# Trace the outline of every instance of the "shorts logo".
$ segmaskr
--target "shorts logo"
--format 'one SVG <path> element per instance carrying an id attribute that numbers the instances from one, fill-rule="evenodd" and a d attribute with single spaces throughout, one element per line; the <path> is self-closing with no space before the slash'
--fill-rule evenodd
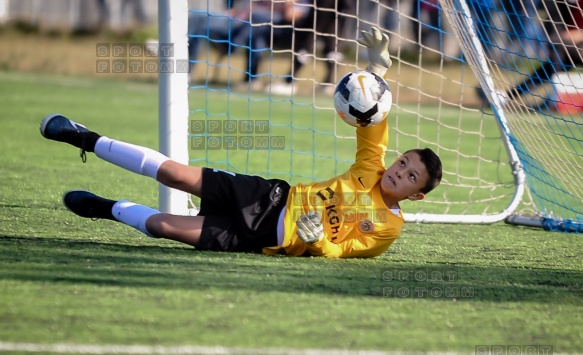
<path id="1" fill-rule="evenodd" d="M 272 197 L 272 200 L 274 205 L 278 205 L 282 197 L 283 191 L 279 186 L 277 186 L 274 191 L 274 193 Z"/>
<path id="2" fill-rule="evenodd" d="M 362 220 L 359 224 L 359 228 L 360 232 L 365 233 L 369 233 L 374 231 L 374 225 L 371 221 L 367 220 Z"/>
<path id="3" fill-rule="evenodd" d="M 232 172 L 224 170 L 218 169 L 213 169 L 213 172 L 220 172 L 225 173 L 232 176 L 236 176 L 236 174 Z"/>

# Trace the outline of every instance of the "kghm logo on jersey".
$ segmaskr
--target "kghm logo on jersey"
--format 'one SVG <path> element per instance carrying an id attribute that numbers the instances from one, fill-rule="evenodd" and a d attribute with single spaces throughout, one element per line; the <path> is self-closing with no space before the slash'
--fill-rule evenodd
<path id="1" fill-rule="evenodd" d="M 360 232 L 365 233 L 370 233 L 374 231 L 374 225 L 371 221 L 367 220 L 361 220 L 359 224 L 359 228 Z"/>
<path id="2" fill-rule="evenodd" d="M 332 204 L 325 207 L 325 214 L 333 235 L 335 235 L 339 232 L 339 228 L 341 220 L 339 213 L 335 204 Z M 327 201 L 331 202 L 333 201 L 337 201 L 334 191 L 328 187 L 326 189 L 319 191 L 316 195 L 323 201 Z M 333 237 L 332 240 L 333 240 L 337 237 Z"/>

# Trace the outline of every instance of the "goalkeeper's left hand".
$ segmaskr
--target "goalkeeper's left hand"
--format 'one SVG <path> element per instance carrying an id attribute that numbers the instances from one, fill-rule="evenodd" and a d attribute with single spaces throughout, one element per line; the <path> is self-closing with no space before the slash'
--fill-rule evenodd
<path id="1" fill-rule="evenodd" d="M 311 244 L 315 243 L 321 240 L 324 236 L 323 230 L 324 230 L 321 220 L 319 216 L 316 212 L 311 211 L 301 215 L 299 219 L 296 222 L 297 227 L 298 227 L 296 232 L 298 236 L 304 243 Z"/>
<path id="2" fill-rule="evenodd" d="M 388 51 L 389 43 L 389 38 L 387 34 L 383 33 L 376 27 L 372 27 L 370 33 L 362 30 L 362 36 L 364 37 L 358 39 L 358 43 L 368 48 L 369 63 L 367 70 L 376 74 L 383 78 L 387 70 L 392 64 Z"/>

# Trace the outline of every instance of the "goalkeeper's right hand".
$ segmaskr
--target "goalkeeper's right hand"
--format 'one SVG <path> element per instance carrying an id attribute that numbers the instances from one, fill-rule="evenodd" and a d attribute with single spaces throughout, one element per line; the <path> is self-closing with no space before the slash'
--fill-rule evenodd
<path id="1" fill-rule="evenodd" d="M 307 244 L 312 244 L 321 240 L 324 236 L 324 228 L 322 224 L 321 220 L 318 214 L 313 211 L 301 215 L 299 219 L 296 221 L 297 229 L 296 233 L 300 239 Z"/>
<path id="2" fill-rule="evenodd" d="M 364 37 L 358 39 L 358 43 L 368 48 L 369 63 L 367 70 L 376 74 L 384 78 L 387 70 L 392 64 L 388 51 L 389 43 L 389 38 L 387 34 L 383 33 L 376 27 L 372 27 L 370 33 L 362 30 L 362 36 Z"/>

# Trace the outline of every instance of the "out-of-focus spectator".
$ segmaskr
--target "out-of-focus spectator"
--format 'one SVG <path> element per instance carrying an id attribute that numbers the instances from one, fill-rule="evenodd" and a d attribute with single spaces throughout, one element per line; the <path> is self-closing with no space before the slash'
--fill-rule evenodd
<path id="1" fill-rule="evenodd" d="M 381 27 L 386 30 L 391 32 L 398 33 L 399 27 L 399 23 L 400 19 L 399 10 L 401 10 L 404 5 L 405 1 L 393 0 L 385 0 L 381 2 L 383 5 L 381 9 L 383 12 L 380 23 Z"/>
<path id="2" fill-rule="evenodd" d="M 340 51 L 338 38 L 341 38 L 348 18 L 347 15 L 352 15 L 356 12 L 353 0 L 316 0 L 314 9 L 297 24 L 293 33 L 295 40 L 294 47 L 294 57 L 293 62 L 289 71 L 282 83 L 275 83 L 268 88 L 271 93 L 282 95 L 289 95 L 293 93 L 294 87 L 294 76 L 302 67 L 307 62 L 309 57 L 315 57 L 317 48 L 315 46 L 316 42 L 322 42 L 322 52 L 326 58 L 325 62 L 326 72 L 319 88 L 330 95 L 334 90 L 334 82 L 333 84 L 335 64 L 343 59 L 343 53 Z"/>
<path id="3" fill-rule="evenodd" d="M 506 14 L 508 21 L 508 31 L 513 43 L 513 48 L 523 53 L 529 58 L 538 59 L 542 54 L 542 47 L 540 39 L 544 38 L 544 31 L 541 23 L 538 19 L 538 12 L 542 4 L 541 0 L 500 0 L 500 8 Z"/>
<path id="4" fill-rule="evenodd" d="M 426 52 L 431 56 L 432 52 L 436 54 L 441 53 L 445 61 L 450 61 L 461 56 L 460 48 L 454 35 L 449 23 L 442 14 L 438 0 L 382 0 L 381 10 L 379 22 L 384 29 L 391 33 L 397 34 L 391 40 L 391 46 L 395 51 L 399 50 L 408 51 L 408 43 L 402 40 L 409 37 L 404 31 L 404 29 L 410 30 L 410 34 L 413 46 L 419 50 L 420 46 L 432 48 L 430 52 Z"/>
<path id="5" fill-rule="evenodd" d="M 145 26 L 148 22 L 148 18 L 146 14 L 142 0 L 121 0 L 121 20 L 122 26 L 126 28 L 136 26 Z"/>
<path id="6" fill-rule="evenodd" d="M 418 21 L 413 20 L 412 25 L 412 30 L 418 46 L 422 46 L 427 44 L 429 38 L 436 36 L 438 36 L 441 28 L 440 15 L 440 8 L 437 0 L 415 0 L 412 5 L 411 14 L 411 18 Z M 427 22 L 423 21 L 427 17 Z"/>
<path id="7" fill-rule="evenodd" d="M 519 57 L 528 57 L 532 59 L 540 59 L 543 54 L 541 41 L 544 37 L 544 31 L 538 13 L 541 9 L 541 0 L 470 0 L 469 5 L 474 17 L 475 29 L 479 38 L 485 49 L 486 55 L 497 62 L 503 62 L 508 66 Z"/>
<path id="8" fill-rule="evenodd" d="M 262 85 L 260 81 L 256 80 L 259 76 L 258 71 L 263 55 L 273 47 L 284 45 L 292 40 L 293 26 L 300 23 L 309 11 L 311 0 L 289 0 L 284 2 L 271 0 L 246 2 L 226 0 L 228 13 L 222 14 L 216 14 L 204 12 L 191 12 L 189 19 L 189 55 L 191 62 L 191 72 L 195 60 L 198 55 L 201 40 L 208 39 L 217 44 L 222 54 L 228 54 L 240 48 L 244 49 L 248 52 L 243 86 L 248 86 L 254 90 L 260 90 Z"/>
<path id="9" fill-rule="evenodd" d="M 98 20 L 98 28 L 101 29 L 105 28 L 109 23 L 110 19 L 110 14 L 108 5 L 106 0 L 97 0 L 98 12 L 99 17 Z"/>
<path id="10" fill-rule="evenodd" d="M 540 39 L 547 59 L 538 67 L 533 68 L 533 72 L 522 81 L 505 91 L 496 92 L 503 105 L 508 98 L 518 99 L 522 94 L 538 95 L 534 92 L 538 86 L 542 84 L 550 83 L 553 75 L 562 72 L 566 72 L 583 64 L 582 54 L 583 50 L 583 0 L 544 0 L 544 7 L 548 13 L 548 19 L 544 20 L 546 36 L 545 40 Z M 542 103 L 542 107 L 553 108 L 553 94 Z"/>
<path id="11" fill-rule="evenodd" d="M 246 5 L 242 5 L 242 1 L 224 0 L 226 11 L 222 13 L 202 11 L 192 11 L 189 13 L 188 26 L 188 45 L 190 65 L 189 66 L 189 72 L 191 73 L 200 50 L 201 42 L 208 40 L 218 45 L 215 46 L 224 54 L 230 52 L 237 46 L 249 45 L 249 40 L 236 44 L 235 39 L 241 38 L 237 35 L 247 26 L 250 26 L 248 19 L 248 9 Z"/>
<path id="12" fill-rule="evenodd" d="M 263 55 L 267 50 L 276 49 L 292 49 L 296 52 L 300 50 L 302 45 L 310 34 L 310 30 L 302 31 L 308 27 L 313 27 L 313 19 L 312 15 L 314 10 L 313 0 L 288 0 L 284 2 L 268 0 L 252 1 L 249 11 L 252 26 L 239 33 L 239 37 L 247 38 L 256 48 L 257 53 L 250 53 L 248 65 L 249 70 L 246 74 L 243 87 L 248 83 L 251 89 L 256 90 L 261 88 L 260 81 L 256 80 L 259 75 L 259 66 Z"/>
<path id="13" fill-rule="evenodd" d="M 493 24 L 494 14 L 497 13 L 497 0 L 470 0 L 468 1 L 472 16 L 474 16 L 475 29 L 480 40 L 485 46 L 493 47 L 497 47 L 497 43 L 499 36 L 498 32 L 499 32 Z"/>

